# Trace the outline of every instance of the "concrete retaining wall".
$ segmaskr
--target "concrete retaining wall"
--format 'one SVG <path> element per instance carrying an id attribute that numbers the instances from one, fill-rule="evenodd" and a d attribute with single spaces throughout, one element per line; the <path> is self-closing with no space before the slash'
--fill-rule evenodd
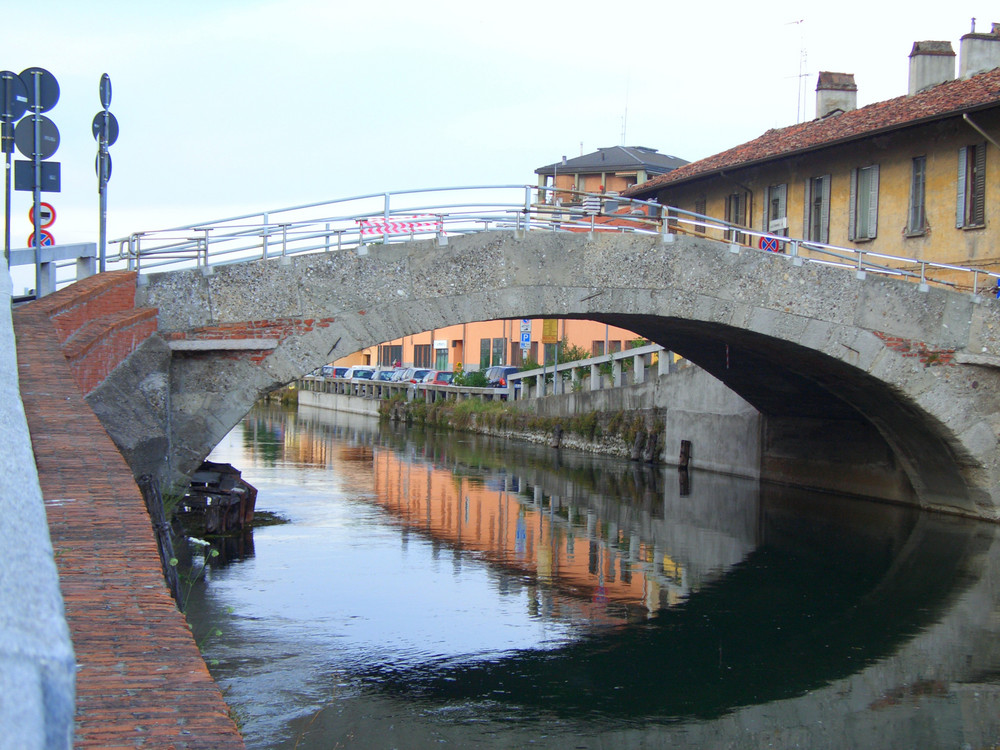
<path id="1" fill-rule="evenodd" d="M 0 427 L 5 450 L 0 451 L 0 547 L 3 551 L 3 561 L 0 565 L 0 750 L 28 750 L 72 747 L 75 687 L 75 660 L 68 627 L 26 420 L 20 396 L 15 343 L 11 320 L 12 281 L 5 268 L 0 277 Z"/>
<path id="2" fill-rule="evenodd" d="M 539 415 L 547 416 L 566 416 L 593 411 L 611 412 L 653 409 L 661 415 L 666 428 L 662 437 L 664 461 L 669 464 L 677 464 L 683 440 L 691 443 L 691 467 L 752 478 L 760 477 L 761 457 L 761 416 L 754 408 L 715 378 L 699 368 L 692 366 L 643 384 L 595 391 L 586 390 L 554 396 L 531 402 Z"/>

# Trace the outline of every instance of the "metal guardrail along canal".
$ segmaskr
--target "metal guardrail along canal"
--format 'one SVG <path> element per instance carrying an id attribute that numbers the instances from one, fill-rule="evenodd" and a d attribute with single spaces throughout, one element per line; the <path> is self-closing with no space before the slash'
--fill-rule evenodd
<path id="1" fill-rule="evenodd" d="M 923 291 L 932 283 L 978 295 L 995 291 L 1000 274 L 979 269 L 873 252 L 856 247 L 841 247 L 762 232 L 677 208 L 605 194 L 598 195 L 543 186 L 505 185 L 438 188 L 363 195 L 159 230 L 137 232 L 113 241 L 119 248 L 118 258 L 108 262 L 145 272 L 172 270 L 179 267 L 205 266 L 312 253 L 352 250 L 363 253 L 368 245 L 431 239 L 446 245 L 448 237 L 494 230 L 572 232 L 612 232 L 660 235 L 666 243 L 682 233 L 728 242 L 735 253 L 748 248 L 786 258 L 794 264 L 817 263 L 854 270 L 862 279 L 865 273 L 884 274 L 918 283 Z M 597 215 L 583 209 L 594 205 L 597 197 L 602 209 Z"/>

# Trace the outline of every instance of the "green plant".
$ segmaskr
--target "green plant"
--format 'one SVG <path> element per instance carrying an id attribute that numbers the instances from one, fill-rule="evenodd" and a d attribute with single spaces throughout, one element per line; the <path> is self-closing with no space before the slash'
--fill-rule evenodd
<path id="1" fill-rule="evenodd" d="M 488 387 L 489 384 L 484 372 L 477 370 L 472 370 L 459 373 L 457 371 L 454 380 L 454 384 L 471 387 Z"/>
<path id="2" fill-rule="evenodd" d="M 193 562 L 190 570 L 184 573 L 178 571 L 178 578 L 184 582 L 185 588 L 179 607 L 182 612 L 185 610 L 195 584 L 204 577 L 207 570 L 209 559 L 219 557 L 219 552 L 211 546 L 210 542 L 194 537 L 188 537 L 188 541 L 202 548 L 201 566 L 196 570 Z M 179 562 L 177 557 L 171 557 L 168 563 L 171 567 L 177 568 Z"/>

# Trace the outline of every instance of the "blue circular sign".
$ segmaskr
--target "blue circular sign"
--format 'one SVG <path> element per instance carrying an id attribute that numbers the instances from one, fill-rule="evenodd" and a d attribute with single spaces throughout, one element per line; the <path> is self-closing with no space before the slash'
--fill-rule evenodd
<path id="1" fill-rule="evenodd" d="M 771 252 L 779 252 L 778 240 L 773 237 L 761 237 L 759 244 L 760 249 Z"/>

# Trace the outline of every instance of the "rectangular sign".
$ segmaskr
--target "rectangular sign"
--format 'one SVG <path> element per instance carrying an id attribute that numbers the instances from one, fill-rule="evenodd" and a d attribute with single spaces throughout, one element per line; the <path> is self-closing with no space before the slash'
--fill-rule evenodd
<path id="1" fill-rule="evenodd" d="M 435 350 L 446 349 L 448 348 L 448 340 L 433 340 L 433 347 Z"/>
<path id="2" fill-rule="evenodd" d="M 531 331 L 531 321 L 528 319 L 522 319 L 520 325 L 520 330 L 522 333 Z"/>
<path id="3" fill-rule="evenodd" d="M 14 189 L 20 191 L 33 191 L 35 187 L 34 182 L 34 162 L 24 160 L 15 160 Z M 45 192 L 60 192 L 61 184 L 60 162 L 52 162 L 42 161 L 41 166 L 41 182 L 40 191 Z"/>
<path id="4" fill-rule="evenodd" d="M 551 344 L 558 343 L 558 319 L 545 319 L 543 322 L 543 331 L 542 342 L 545 344 Z"/>

